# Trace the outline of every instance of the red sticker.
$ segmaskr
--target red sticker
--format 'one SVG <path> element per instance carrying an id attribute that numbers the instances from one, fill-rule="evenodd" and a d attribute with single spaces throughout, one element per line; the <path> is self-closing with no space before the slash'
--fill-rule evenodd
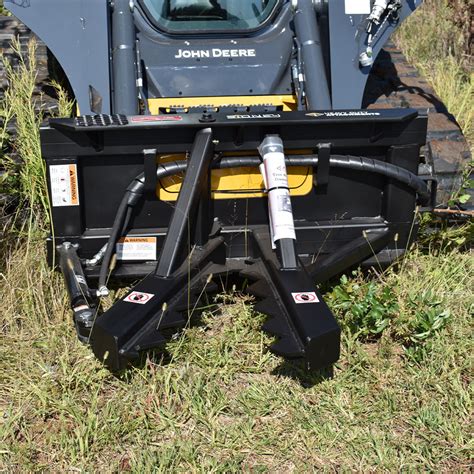
<path id="1" fill-rule="evenodd" d="M 134 291 L 128 295 L 124 300 L 126 302 L 143 305 L 148 303 L 154 296 L 154 294 L 145 293 L 141 292 Z"/>
<path id="2" fill-rule="evenodd" d="M 319 300 L 315 292 L 302 292 L 298 293 L 292 293 L 293 298 L 296 304 L 302 304 L 319 303 Z"/>
<path id="3" fill-rule="evenodd" d="M 133 123 L 159 122 L 170 121 L 182 121 L 184 117 L 177 115 L 162 115 L 158 116 L 134 116 L 129 119 Z"/>

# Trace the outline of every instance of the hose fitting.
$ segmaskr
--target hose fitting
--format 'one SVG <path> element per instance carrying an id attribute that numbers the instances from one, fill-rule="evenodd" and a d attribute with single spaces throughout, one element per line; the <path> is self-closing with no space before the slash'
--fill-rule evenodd
<path id="1" fill-rule="evenodd" d="M 375 0 L 372 10 L 368 18 L 368 20 L 377 24 L 379 23 L 390 2 L 390 0 Z"/>
<path id="2" fill-rule="evenodd" d="M 110 294 L 110 293 L 109 289 L 105 286 L 101 286 L 97 291 L 97 295 L 99 298 L 106 297 Z"/>

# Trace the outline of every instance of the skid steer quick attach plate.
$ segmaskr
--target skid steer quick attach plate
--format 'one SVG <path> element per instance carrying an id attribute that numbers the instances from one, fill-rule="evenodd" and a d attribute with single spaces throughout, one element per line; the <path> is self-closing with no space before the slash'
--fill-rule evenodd
<path id="1" fill-rule="evenodd" d="M 280 134 L 288 154 L 302 150 L 313 150 L 316 157 L 319 144 L 331 144 L 331 155 L 363 157 L 382 163 L 391 163 L 417 175 L 420 148 L 425 142 L 427 118 L 410 109 L 381 111 L 364 114 L 359 111 L 325 112 L 285 112 L 271 118 L 265 116 L 234 118 L 216 115 L 211 123 L 201 123 L 202 116 L 184 115 L 180 121 L 149 121 L 136 124 L 86 127 L 78 126 L 75 119 L 50 120 L 50 126 L 41 129 L 42 151 L 51 179 L 51 166 L 68 164 L 77 166 L 79 195 L 77 206 L 52 207 L 56 245 L 68 240 L 80 245 L 80 258 L 90 259 L 106 242 L 122 197 L 131 181 L 146 170 L 144 149 L 156 149 L 158 153 L 186 154 L 190 151 L 197 131 L 206 127 L 213 128 L 214 153 L 237 152 L 241 156 L 246 152 L 254 154 L 262 139 L 269 133 Z M 416 197 L 413 189 L 362 167 L 351 169 L 330 166 L 327 188 L 315 186 L 310 195 L 293 198 L 293 209 L 298 236 L 299 254 L 324 256 L 359 235 L 362 229 L 388 225 L 399 236 L 398 250 L 405 248 L 412 223 Z M 268 225 L 266 199 L 256 198 L 248 200 L 220 200 L 214 203 L 211 218 L 219 218 L 227 240 L 229 257 L 247 257 L 250 250 L 245 234 L 250 225 Z M 156 199 L 145 199 L 135 211 L 133 223 L 126 234 L 138 237 L 156 237 L 158 254 L 172 213 L 171 205 Z M 118 275 L 147 275 L 146 263 L 123 262 L 117 266 Z M 85 271 L 94 277 L 97 269 L 91 268 Z M 390 251 L 383 254 L 384 262 L 390 259 Z M 389 249 L 396 251 L 394 244 Z"/>
<path id="2" fill-rule="evenodd" d="M 50 262 L 56 250 L 67 243 L 69 251 L 76 253 L 86 279 L 95 280 L 99 275 L 99 267 L 88 263 L 110 239 L 124 195 L 131 195 L 127 224 L 116 238 L 127 236 L 129 242 L 153 243 L 156 255 L 145 252 L 117 262 L 111 274 L 111 280 L 148 276 L 110 310 L 98 318 L 90 336 L 94 352 L 113 369 L 120 369 L 145 350 L 162 345 L 165 341 L 162 330 L 181 326 L 186 322 L 180 312 L 189 306 L 189 294 L 195 303 L 203 292 L 212 289 L 211 278 L 224 274 L 234 273 L 255 282 L 247 290 L 263 300 L 255 308 L 271 317 L 263 328 L 281 339 L 272 347 L 276 353 L 293 358 L 303 358 L 314 368 L 330 365 L 337 360 L 339 352 L 339 328 L 314 284 L 328 279 L 356 265 L 375 261 L 383 265 L 399 257 L 415 234 L 414 212 L 417 202 L 429 201 L 429 187 L 417 177 L 420 148 L 425 143 L 427 118 L 412 110 L 282 112 L 268 114 L 226 115 L 100 116 L 53 120 L 41 131 L 43 155 L 47 165 L 53 209 L 54 238 L 48 240 Z M 266 198 L 210 200 L 210 169 L 259 167 L 261 160 L 254 154 L 266 136 L 279 136 L 284 144 L 287 168 L 304 165 L 315 170 L 313 187 L 308 195 L 291 197 L 296 237 L 296 268 L 286 268 L 272 247 Z M 54 173 L 58 166 L 73 167 L 77 188 L 77 202 L 56 206 Z M 155 193 L 158 179 L 184 174 L 184 180 L 176 203 L 160 201 Z M 157 165 L 158 154 L 185 154 L 190 159 Z"/>

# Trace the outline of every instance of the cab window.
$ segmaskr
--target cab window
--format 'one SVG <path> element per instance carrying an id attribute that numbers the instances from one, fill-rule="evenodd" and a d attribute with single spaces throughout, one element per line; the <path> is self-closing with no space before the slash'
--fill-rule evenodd
<path id="1" fill-rule="evenodd" d="M 143 5 L 158 27 L 174 32 L 198 31 L 203 32 L 221 30 L 255 30 L 266 21 L 280 2 L 279 0 L 142 0 Z"/>

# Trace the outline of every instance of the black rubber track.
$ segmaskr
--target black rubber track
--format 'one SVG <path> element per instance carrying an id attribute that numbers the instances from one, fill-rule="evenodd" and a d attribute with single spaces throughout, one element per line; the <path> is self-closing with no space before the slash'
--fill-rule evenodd
<path id="1" fill-rule="evenodd" d="M 462 175 L 471 160 L 471 155 L 469 147 L 453 115 L 449 113 L 430 85 L 406 59 L 402 53 L 390 42 L 378 56 L 368 81 L 363 106 L 370 108 L 413 108 L 423 112 L 429 110 L 429 115 L 427 145 L 423 151 L 425 165 L 420 166 L 420 175 L 425 176 L 435 175 L 438 181 L 438 205 L 446 204 L 452 194 L 459 189 L 462 184 Z"/>

